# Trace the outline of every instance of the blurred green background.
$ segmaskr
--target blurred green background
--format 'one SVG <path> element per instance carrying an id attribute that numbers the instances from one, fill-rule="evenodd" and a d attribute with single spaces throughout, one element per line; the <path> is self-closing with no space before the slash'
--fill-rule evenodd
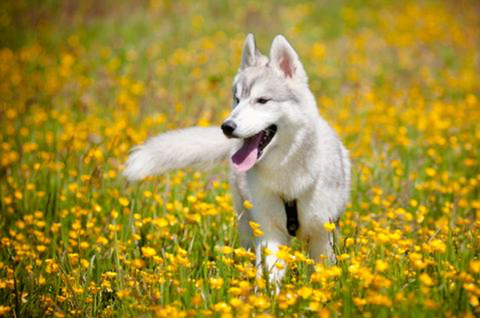
<path id="1" fill-rule="evenodd" d="M 2 0 L 0 10 L 0 315 L 15 316 L 185 316 L 267 316 L 468 317 L 479 316 L 480 248 L 479 156 L 480 136 L 480 2 L 471 0 L 449 1 L 359 1 L 51 1 Z M 333 125 L 349 150 L 353 161 L 352 199 L 340 223 L 337 265 L 329 269 L 320 264 L 312 269 L 296 244 L 289 257 L 291 270 L 279 296 L 274 293 L 256 278 L 251 255 L 239 249 L 224 164 L 207 176 L 186 169 L 129 186 L 120 175 L 130 148 L 159 132 L 194 125 L 219 125 L 231 110 L 231 82 L 238 69 L 243 42 L 248 32 L 254 33 L 262 53 L 267 54 L 275 34 L 284 34 L 300 54 L 321 114 Z"/>

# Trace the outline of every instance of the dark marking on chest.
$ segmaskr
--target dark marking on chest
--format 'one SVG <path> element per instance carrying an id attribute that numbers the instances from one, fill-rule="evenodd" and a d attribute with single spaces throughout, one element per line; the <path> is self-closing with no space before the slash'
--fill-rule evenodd
<path id="1" fill-rule="evenodd" d="M 299 229 L 300 225 L 298 218 L 298 214 L 297 205 L 296 199 L 291 201 L 284 201 L 285 208 L 286 214 L 286 226 L 288 233 L 292 236 L 296 236 L 297 230 Z"/>

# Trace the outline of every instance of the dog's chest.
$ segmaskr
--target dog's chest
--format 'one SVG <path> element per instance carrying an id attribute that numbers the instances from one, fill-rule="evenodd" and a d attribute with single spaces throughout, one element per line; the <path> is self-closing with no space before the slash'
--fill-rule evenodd
<path id="1" fill-rule="evenodd" d="M 328 194 L 323 192 L 320 186 L 321 184 L 312 179 L 312 174 L 306 174 L 300 169 L 293 171 L 286 172 L 282 170 L 275 174 L 271 170 L 261 169 L 256 169 L 247 174 L 248 189 L 253 198 L 258 202 L 263 202 L 258 206 L 259 210 L 254 212 L 269 216 L 270 222 L 278 223 L 277 226 L 284 228 L 286 233 L 288 233 L 288 226 L 292 226 L 292 230 L 296 230 L 296 236 L 302 240 L 306 239 L 313 233 L 322 228 L 324 222 L 329 221 L 329 201 Z M 290 207 L 290 216 L 288 212 L 287 202 L 295 202 L 295 208 Z"/>
<path id="2" fill-rule="evenodd" d="M 260 184 L 269 191 L 278 195 L 285 200 L 290 201 L 297 199 L 308 191 L 313 186 L 314 182 L 310 174 L 305 174 L 299 168 L 295 169 L 260 169 L 254 173 L 256 182 L 262 183 Z"/>

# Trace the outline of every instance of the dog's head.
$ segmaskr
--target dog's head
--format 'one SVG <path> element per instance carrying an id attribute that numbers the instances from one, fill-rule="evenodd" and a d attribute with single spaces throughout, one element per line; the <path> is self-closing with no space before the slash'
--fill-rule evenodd
<path id="1" fill-rule="evenodd" d="M 233 167 L 242 172 L 248 170 L 274 150 L 279 139 L 295 133 L 305 122 L 305 115 L 312 111 L 313 97 L 308 89 L 307 76 L 296 52 L 286 39 L 281 35 L 276 36 L 272 44 L 269 59 L 257 49 L 253 35 L 249 33 L 244 44 L 240 69 L 234 80 L 233 87 L 233 110 L 221 127 L 227 137 L 241 139 L 241 146 L 232 157 Z M 289 141 L 293 138 L 285 138 Z"/>

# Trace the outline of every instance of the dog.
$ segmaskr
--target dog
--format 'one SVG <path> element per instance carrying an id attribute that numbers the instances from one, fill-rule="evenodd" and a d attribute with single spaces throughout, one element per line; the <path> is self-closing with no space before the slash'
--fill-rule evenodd
<path id="1" fill-rule="evenodd" d="M 267 270 L 269 281 L 279 283 L 285 274 L 286 266 L 276 266 L 276 262 L 284 262 L 276 256 L 280 246 L 289 244 L 293 236 L 306 243 L 310 258 L 318 262 L 326 258 L 335 261 L 333 246 L 333 234 L 324 227 L 324 223 L 337 223 L 349 199 L 351 172 L 351 165 L 348 152 L 334 131 L 319 114 L 314 96 L 309 88 L 307 75 L 297 53 L 283 35 L 277 35 L 272 42 L 269 57 L 264 56 L 256 46 L 253 34 L 248 34 L 244 43 L 240 68 L 233 82 L 233 103 L 231 113 L 220 127 L 194 127 L 167 132 L 152 138 L 132 150 L 123 173 L 130 180 L 136 180 L 189 166 L 200 168 L 216 165 L 229 157 L 231 166 L 230 183 L 234 207 L 238 214 L 238 227 L 241 246 L 255 249 L 257 266 Z M 264 234 L 259 237 L 253 237 L 250 221 L 257 223 Z M 244 208 L 245 199 L 254 204 L 252 209 Z M 266 247 L 271 252 L 262 255 Z"/>

